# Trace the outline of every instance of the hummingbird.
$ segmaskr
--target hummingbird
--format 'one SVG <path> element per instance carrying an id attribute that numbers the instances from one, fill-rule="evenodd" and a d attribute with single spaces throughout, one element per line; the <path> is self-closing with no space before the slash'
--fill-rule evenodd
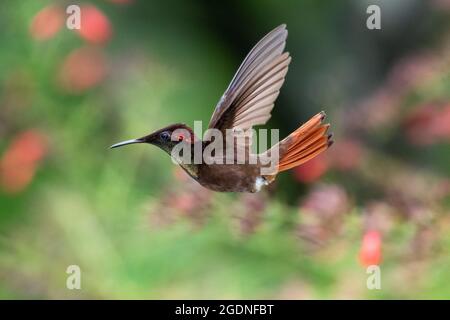
<path id="1" fill-rule="evenodd" d="M 239 152 L 244 152 L 245 162 L 221 162 L 212 163 L 192 161 L 192 156 L 184 157 L 175 157 L 175 161 L 195 180 L 204 187 L 217 192 L 257 192 L 274 181 L 277 174 L 303 164 L 328 149 L 333 144 L 332 135 L 328 133 L 329 124 L 324 124 L 325 112 L 321 111 L 282 140 L 263 153 L 257 155 L 251 151 L 253 127 L 264 124 L 269 120 L 275 101 L 284 82 L 291 59 L 289 52 L 284 52 L 288 32 L 284 23 L 263 37 L 252 49 L 241 64 L 215 108 L 209 123 L 209 129 L 215 129 L 225 137 L 225 146 L 236 140 L 235 134 L 244 132 L 245 140 L 232 149 L 231 155 L 237 157 Z M 131 144 L 142 143 L 151 144 L 158 147 L 173 157 L 174 148 L 186 147 L 189 152 L 198 147 L 204 152 L 213 141 L 196 137 L 192 129 L 183 123 L 178 123 L 167 126 L 141 138 L 129 140 L 114 144 L 109 148 L 115 148 Z M 276 162 L 272 170 L 263 172 L 263 158 L 273 154 L 277 154 Z M 218 152 L 218 157 L 226 157 L 223 153 Z"/>

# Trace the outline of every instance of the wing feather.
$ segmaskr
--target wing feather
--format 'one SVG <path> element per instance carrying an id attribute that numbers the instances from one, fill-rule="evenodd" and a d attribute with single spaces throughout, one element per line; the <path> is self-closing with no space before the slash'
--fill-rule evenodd
<path id="1" fill-rule="evenodd" d="M 289 53 L 283 53 L 287 36 L 286 25 L 281 25 L 272 31 L 263 38 L 258 43 L 250 52 L 244 60 L 218 104 L 212 116 L 209 126 L 209 128 L 216 128 L 223 131 L 234 128 L 238 126 L 242 129 L 248 129 L 255 125 L 264 124 L 271 117 L 269 116 L 284 80 L 290 60 Z"/>

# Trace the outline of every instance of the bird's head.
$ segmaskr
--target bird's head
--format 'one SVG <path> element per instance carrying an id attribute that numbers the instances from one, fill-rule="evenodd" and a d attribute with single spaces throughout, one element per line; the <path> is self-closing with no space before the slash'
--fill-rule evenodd
<path id="1" fill-rule="evenodd" d="M 158 130 L 152 133 L 141 138 L 128 140 L 114 144 L 109 148 L 115 148 L 130 144 L 141 143 L 146 143 L 151 144 L 157 146 L 163 150 L 170 154 L 173 148 L 180 143 L 194 143 L 195 136 L 191 128 L 190 128 L 184 124 L 174 124 Z"/>

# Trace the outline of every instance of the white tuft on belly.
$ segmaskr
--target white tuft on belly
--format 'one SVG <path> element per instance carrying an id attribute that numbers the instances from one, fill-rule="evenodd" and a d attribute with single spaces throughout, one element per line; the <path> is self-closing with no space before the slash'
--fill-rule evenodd
<path id="1" fill-rule="evenodd" d="M 267 180 L 262 177 L 260 177 L 260 176 L 256 178 L 255 183 L 255 188 L 256 192 L 259 192 L 262 188 L 263 186 L 268 185 L 268 184 Z"/>

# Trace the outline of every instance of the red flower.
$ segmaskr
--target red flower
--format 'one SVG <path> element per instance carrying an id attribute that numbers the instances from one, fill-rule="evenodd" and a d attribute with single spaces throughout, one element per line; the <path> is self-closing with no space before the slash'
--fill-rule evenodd
<path id="1" fill-rule="evenodd" d="M 81 7 L 81 28 L 77 30 L 81 37 L 89 42 L 97 44 L 103 44 L 107 42 L 111 37 L 112 33 L 112 28 L 110 23 L 107 17 L 99 9 L 92 5 L 85 5 Z"/>
<path id="2" fill-rule="evenodd" d="M 379 232 L 374 230 L 370 230 L 365 233 L 362 242 L 361 248 L 359 254 L 359 258 L 360 262 L 363 266 L 367 267 L 371 265 L 379 265 L 381 261 L 381 236 Z"/>
<path id="3" fill-rule="evenodd" d="M 294 175 L 297 180 L 301 182 L 308 183 L 314 182 L 322 176 L 327 170 L 329 166 L 324 154 L 318 156 L 299 166 L 294 169 Z"/>
<path id="4" fill-rule="evenodd" d="M 434 119 L 433 124 L 433 132 L 435 136 L 441 138 L 445 139 L 449 139 L 450 137 L 450 103 L 447 103 L 440 111 L 436 116 Z"/>
<path id="5" fill-rule="evenodd" d="M 414 109 L 407 118 L 404 124 L 406 136 L 411 143 L 419 145 L 427 145 L 432 144 L 441 140 L 450 138 L 450 104 L 439 106 L 435 104 L 427 104 Z"/>
<path id="6" fill-rule="evenodd" d="M 336 168 L 340 170 L 345 171 L 351 170 L 357 168 L 361 162 L 361 159 L 363 155 L 363 151 L 359 142 L 351 139 L 345 139 L 334 145 L 326 154 L 328 158 L 330 163 Z"/>
<path id="7" fill-rule="evenodd" d="M 63 9 L 59 6 L 55 5 L 51 5 L 46 7 L 37 13 L 34 17 L 31 24 L 30 29 L 31 36 L 35 39 L 40 41 L 49 39 L 56 35 L 56 34 L 62 27 L 64 23 L 65 18 Z"/>
<path id="8" fill-rule="evenodd" d="M 107 71 L 106 59 L 103 53 L 98 49 L 87 47 L 74 50 L 64 61 L 59 73 L 59 82 L 63 88 L 70 92 L 79 93 L 96 86 L 105 78 Z"/>
<path id="9" fill-rule="evenodd" d="M 43 158 L 47 151 L 47 147 L 46 138 L 39 132 L 35 130 L 30 130 L 20 134 L 14 138 L 11 144 L 4 154 L 0 161 L 0 182 L 4 190 L 11 193 L 16 193 L 22 191 L 32 180 L 39 162 Z"/>

